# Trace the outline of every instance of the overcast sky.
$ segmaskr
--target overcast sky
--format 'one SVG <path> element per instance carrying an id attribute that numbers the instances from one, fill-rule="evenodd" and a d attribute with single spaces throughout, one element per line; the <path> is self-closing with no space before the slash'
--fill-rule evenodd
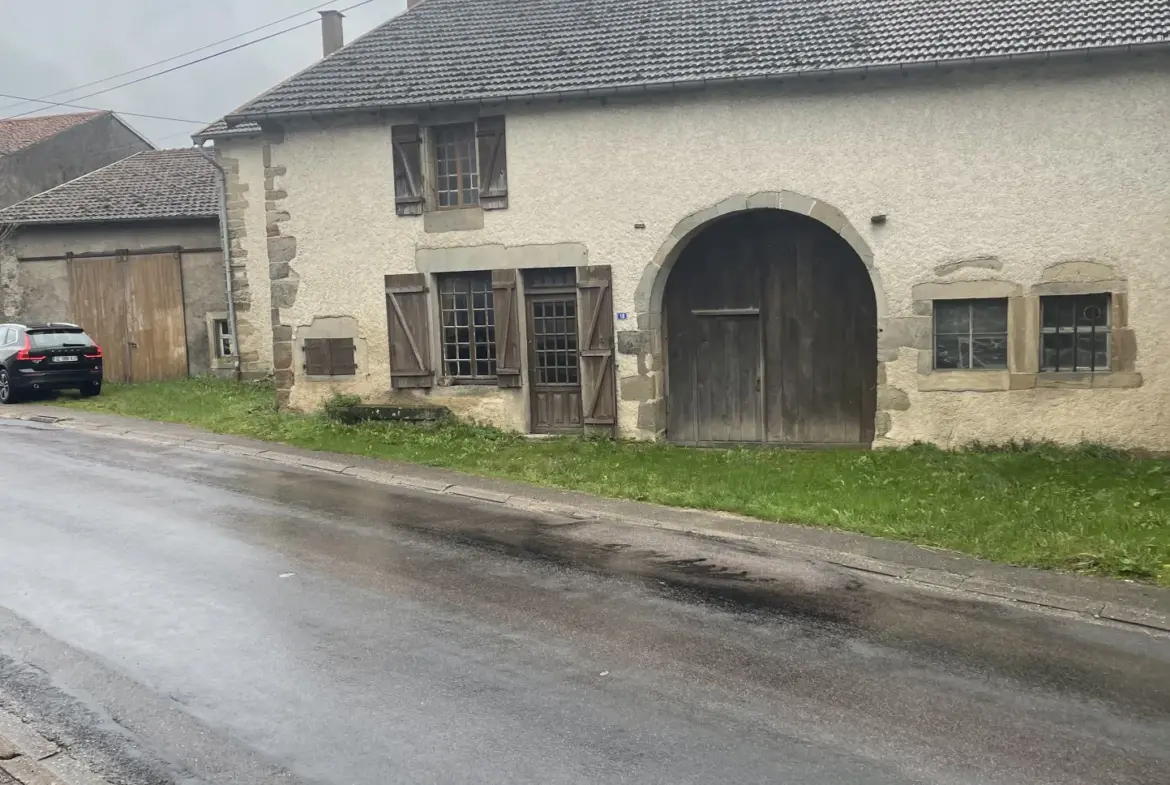
<path id="1" fill-rule="evenodd" d="M 243 32 L 317 5 L 324 0 L 0 0 L 0 94 L 39 97 L 133 69 Z M 320 17 L 314 11 L 253 34 L 170 63 L 103 84 L 53 97 L 53 101 L 75 101 L 90 107 L 162 115 L 197 121 L 182 123 L 126 116 L 125 120 L 161 148 L 189 146 L 191 133 L 322 57 L 319 23 L 144 82 L 84 99 L 80 96 Z M 376 0 L 346 13 L 344 24 L 347 42 L 404 10 L 406 0 Z M 37 104 L 23 104 L 0 95 L 0 119 L 30 110 Z M 342 9 L 360 0 L 336 0 L 323 7 Z M 51 106 L 40 113 L 60 113 L 78 110 Z"/>

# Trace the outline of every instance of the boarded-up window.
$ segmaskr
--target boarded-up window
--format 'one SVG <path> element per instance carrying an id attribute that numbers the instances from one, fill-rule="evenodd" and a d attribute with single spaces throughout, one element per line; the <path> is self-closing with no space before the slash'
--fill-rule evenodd
<path id="1" fill-rule="evenodd" d="M 416 125 L 404 125 L 392 127 L 392 141 L 394 164 L 396 211 L 398 215 L 419 215 L 423 212 L 425 204 L 422 168 L 422 142 L 420 128 Z"/>
<path id="2" fill-rule="evenodd" d="M 304 357 L 303 370 L 307 376 L 351 376 L 356 374 L 355 346 L 352 338 L 308 338 L 303 341 L 303 353 Z"/>
<path id="3" fill-rule="evenodd" d="M 507 208 L 508 202 L 506 140 L 505 133 L 505 123 L 503 115 L 480 118 L 477 124 L 477 134 L 479 165 L 479 203 L 484 210 Z"/>
<path id="4" fill-rule="evenodd" d="M 433 384 L 433 373 L 431 362 L 426 277 L 422 274 L 385 275 L 388 330 L 392 387 L 398 388 L 430 388 Z"/>

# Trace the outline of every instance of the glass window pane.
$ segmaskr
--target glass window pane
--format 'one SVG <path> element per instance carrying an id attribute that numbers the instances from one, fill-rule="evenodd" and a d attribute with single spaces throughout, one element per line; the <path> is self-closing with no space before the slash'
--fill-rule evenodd
<path id="1" fill-rule="evenodd" d="M 1109 295 L 1093 295 L 1085 297 L 1078 298 L 1078 318 L 1081 325 L 1104 327 L 1108 324 L 1109 304 Z"/>
<path id="2" fill-rule="evenodd" d="M 935 321 L 935 332 L 940 335 L 965 333 L 969 332 L 970 307 L 968 301 L 936 301 L 934 305 Z"/>
<path id="3" fill-rule="evenodd" d="M 1057 362 L 1060 370 L 1075 370 L 1075 334 L 1071 333 L 1061 333 L 1057 335 Z"/>
<path id="4" fill-rule="evenodd" d="M 1007 335 L 1007 300 L 987 300 L 972 302 L 972 332 L 987 334 L 998 333 Z"/>
<path id="5" fill-rule="evenodd" d="M 975 335 L 972 340 L 971 351 L 971 367 L 986 369 L 1005 369 L 1007 365 L 1007 341 L 1005 335 Z"/>
<path id="6" fill-rule="evenodd" d="M 959 336 L 935 336 L 935 353 L 934 368 L 939 369 L 956 369 L 960 367 Z"/>
<path id="7" fill-rule="evenodd" d="M 1043 370 L 1056 370 L 1059 359 L 1058 344 L 1058 335 L 1049 333 L 1042 336 L 1042 354 L 1041 361 Z"/>

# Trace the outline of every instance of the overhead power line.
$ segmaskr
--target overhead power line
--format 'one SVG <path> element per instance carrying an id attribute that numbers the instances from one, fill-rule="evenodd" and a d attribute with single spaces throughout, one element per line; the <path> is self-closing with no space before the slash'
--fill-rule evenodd
<path id="1" fill-rule="evenodd" d="M 313 24 L 317 24 L 317 20 L 310 20 L 284 29 L 213 53 L 197 59 L 184 63 L 122 83 L 76 97 L 72 100 L 79 101 L 139 83 L 183 69 L 277 37 Z M 362 1 L 339 10 L 343 12 L 352 10 L 370 3 L 375 0 L 360 0 Z M 41 110 L 37 108 L 13 115 L 2 119 L 13 119 L 28 115 Z M 39 101 L 41 103 L 57 106 L 66 106 L 71 105 L 63 102 Z"/>
<path id="2" fill-rule="evenodd" d="M 295 13 L 228 37 L 145 65 L 89 82 L 53 92 L 34 98 L 21 99 L 15 103 L 0 107 L 0 113 L 33 101 L 33 103 L 83 89 L 146 70 L 220 45 L 268 28 L 334 3 L 339 0 L 328 0 L 311 7 Z"/>
<path id="3" fill-rule="evenodd" d="M 92 111 L 109 111 L 123 115 L 144 118 L 195 124 L 207 125 L 209 121 L 188 119 L 152 114 L 115 110 L 69 103 L 60 103 L 54 102 L 52 105 Z M 41 99 L 26 99 L 16 95 L 0 93 L 0 97 L 5 98 L 24 101 L 38 101 Z M 19 117 L 23 115 L 15 115 Z"/>

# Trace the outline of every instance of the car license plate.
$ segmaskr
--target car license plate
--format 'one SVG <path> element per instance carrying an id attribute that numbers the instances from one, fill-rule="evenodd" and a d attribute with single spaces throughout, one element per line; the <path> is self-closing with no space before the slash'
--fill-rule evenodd
<path id="1" fill-rule="evenodd" d="M 77 362 L 79 358 L 75 355 L 68 355 L 66 356 L 56 356 L 52 358 L 52 361 L 56 363 L 67 362 Z"/>

